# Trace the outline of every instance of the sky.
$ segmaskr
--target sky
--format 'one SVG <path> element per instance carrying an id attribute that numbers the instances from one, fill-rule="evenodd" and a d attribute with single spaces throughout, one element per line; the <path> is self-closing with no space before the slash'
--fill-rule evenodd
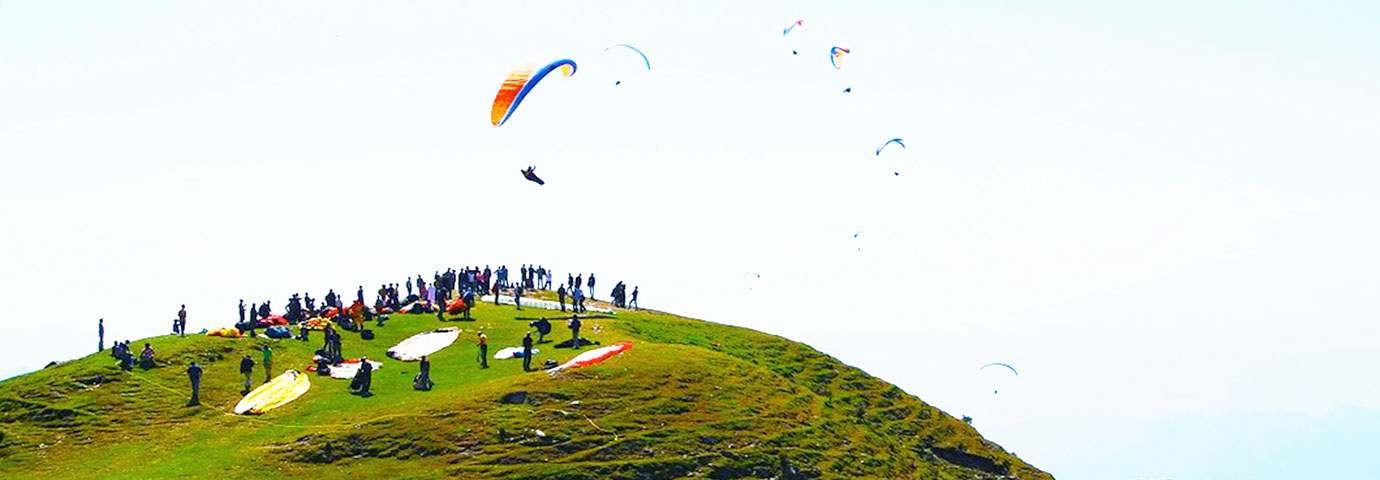
<path id="1" fill-rule="evenodd" d="M 597 273 L 602 297 L 620 279 L 638 287 L 646 307 L 757 329 L 807 343 L 973 423 L 985 436 L 1060 479 L 1239 479 L 1380 477 L 1364 446 L 1380 443 L 1380 384 L 1372 365 L 1380 335 L 1380 198 L 1380 3 L 1356 1 L 1170 1 L 1141 5 L 1088 1 L 752 2 L 493 2 L 85 2 L 0 0 L 0 298 L 9 310 L 0 332 L 0 378 L 94 352 L 96 319 L 105 318 L 108 338 L 131 339 L 166 333 L 180 304 L 187 304 L 191 331 L 233 324 L 237 301 L 282 303 L 294 293 L 348 292 L 460 266 L 538 263 L 564 273 Z M 488 122 L 493 97 L 506 74 L 526 60 L 574 59 L 576 75 L 544 79 L 502 128 Z M 650 72 L 627 50 L 605 47 L 634 44 L 650 57 Z M 831 45 L 851 48 L 836 71 L 827 60 Z M 528 184 L 517 171 L 535 165 L 546 186 Z M 991 361 L 1012 364 L 1019 377 L 978 368 Z M 907 144 L 875 156 L 874 148 L 897 136 Z"/>

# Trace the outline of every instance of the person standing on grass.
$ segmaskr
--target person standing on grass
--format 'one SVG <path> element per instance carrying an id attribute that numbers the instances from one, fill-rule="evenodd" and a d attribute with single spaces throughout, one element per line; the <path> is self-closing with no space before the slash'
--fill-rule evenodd
<path id="1" fill-rule="evenodd" d="M 521 282 L 514 286 L 514 299 L 515 305 L 517 310 L 522 310 L 520 303 L 521 298 L 523 293 L 524 286 Z"/>
<path id="2" fill-rule="evenodd" d="M 240 299 L 238 305 L 239 323 L 242 324 L 245 322 L 246 316 L 246 308 L 243 299 Z"/>
<path id="3" fill-rule="evenodd" d="M 582 323 L 577 314 L 573 314 L 571 319 L 568 324 L 568 327 L 572 332 L 571 349 L 579 349 L 581 345 L 579 334 Z"/>
<path id="4" fill-rule="evenodd" d="M 566 289 L 564 284 L 559 286 L 557 291 L 558 299 L 561 311 L 564 312 L 566 311 L 565 305 Z"/>
<path id="5" fill-rule="evenodd" d="M 270 382 L 272 375 L 272 357 L 273 351 L 268 344 L 264 344 L 262 349 L 263 355 L 263 362 L 265 373 L 265 383 Z"/>
<path id="6" fill-rule="evenodd" d="M 178 313 L 177 332 L 181 337 L 185 337 L 186 313 L 185 305 L 184 303 Z"/>
<path id="7" fill-rule="evenodd" d="M 589 290 L 589 297 L 592 301 L 595 297 L 595 283 L 596 281 L 595 276 L 592 272 L 588 279 L 587 285 Z"/>
<path id="8" fill-rule="evenodd" d="M 478 360 L 481 364 L 481 368 L 489 368 L 487 363 L 488 339 L 487 335 L 481 331 L 478 334 L 478 339 L 479 353 Z"/>
<path id="9" fill-rule="evenodd" d="M 522 342 L 524 362 L 523 368 L 525 372 L 531 371 L 530 367 L 532 356 L 532 349 L 533 341 L 530 335 L 530 331 L 526 333 L 526 334 Z"/>
<path id="10" fill-rule="evenodd" d="M 192 361 L 187 371 L 188 376 L 191 383 L 192 391 L 192 396 L 187 406 L 195 406 L 200 405 L 199 398 L 199 387 L 201 378 L 203 371 L 196 361 Z"/>
<path id="11" fill-rule="evenodd" d="M 98 352 L 104 351 L 104 333 L 103 318 L 98 320 Z"/>
<path id="12" fill-rule="evenodd" d="M 244 387 L 241 394 L 245 395 L 249 393 L 252 381 L 251 378 L 254 362 L 250 355 L 244 355 L 240 364 L 240 372 L 244 377 Z"/>
<path id="13" fill-rule="evenodd" d="M 638 296 L 639 292 L 637 286 L 635 286 L 633 291 L 631 295 L 631 299 L 629 303 L 633 310 L 638 310 Z"/>

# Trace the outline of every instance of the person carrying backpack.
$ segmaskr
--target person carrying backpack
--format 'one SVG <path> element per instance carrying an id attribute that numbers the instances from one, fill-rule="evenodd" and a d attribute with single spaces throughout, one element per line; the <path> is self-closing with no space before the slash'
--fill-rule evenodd
<path id="1" fill-rule="evenodd" d="M 244 377 L 244 387 L 241 394 L 245 395 L 249 393 L 252 380 L 251 379 L 252 371 L 255 363 L 249 355 L 244 355 L 240 364 L 240 372 Z"/>

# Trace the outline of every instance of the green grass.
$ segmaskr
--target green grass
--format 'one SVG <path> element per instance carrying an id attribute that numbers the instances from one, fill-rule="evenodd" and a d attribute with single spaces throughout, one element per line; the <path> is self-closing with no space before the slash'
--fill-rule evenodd
<path id="1" fill-rule="evenodd" d="M 485 478 L 550 479 L 769 478 L 779 473 L 779 454 L 818 478 L 998 478 L 999 474 L 1025 479 L 1050 477 L 981 438 L 971 427 L 882 381 L 801 344 L 750 330 L 649 312 L 620 311 L 616 319 L 588 320 L 581 335 L 607 344 L 632 338 L 636 348 L 605 363 L 552 378 L 542 372 L 524 373 L 519 360 L 490 360 L 491 369 L 478 369 L 475 331 L 486 331 L 492 349 L 518 345 L 528 325 L 514 316 L 556 315 L 549 311 L 483 304 L 475 310 L 475 322 L 441 322 L 433 315 L 394 315 L 371 342 L 345 331 L 344 354 L 384 361 L 375 374 L 371 399 L 348 394 L 348 381 L 311 375 L 312 390 L 290 404 L 258 417 L 226 414 L 240 398 L 239 357 L 249 353 L 258 362 L 260 344 L 273 344 L 276 374 L 288 368 L 305 369 L 322 339 L 318 331 L 311 342 L 164 336 L 147 339 L 159 353 L 159 368 L 122 373 L 108 354 L 97 354 L 0 383 L 0 478 L 167 478 L 171 477 L 274 478 Z M 386 358 L 385 350 L 408 336 L 444 325 L 463 328 L 459 342 L 432 356 L 435 390 L 417 393 L 410 386 L 419 366 Z M 184 408 L 189 390 L 184 369 L 193 358 L 204 366 L 201 408 Z M 547 343 L 535 360 L 565 360 L 575 354 Z M 513 392 L 527 392 L 521 404 L 499 401 Z M 556 324 L 554 339 L 568 339 L 569 331 Z M 116 379 L 107 383 L 93 383 L 95 374 Z M 263 370 L 255 370 L 256 385 L 264 380 Z"/>

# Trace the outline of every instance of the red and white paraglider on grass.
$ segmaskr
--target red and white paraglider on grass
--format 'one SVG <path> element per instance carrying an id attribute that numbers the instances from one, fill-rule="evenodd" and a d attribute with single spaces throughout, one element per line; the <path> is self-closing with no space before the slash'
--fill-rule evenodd
<path id="1" fill-rule="evenodd" d="M 565 370 L 580 368 L 600 363 L 623 352 L 632 348 L 634 344 L 630 341 L 623 341 L 613 345 L 597 348 L 580 354 L 563 364 L 548 371 L 550 375 L 554 376 Z"/>

